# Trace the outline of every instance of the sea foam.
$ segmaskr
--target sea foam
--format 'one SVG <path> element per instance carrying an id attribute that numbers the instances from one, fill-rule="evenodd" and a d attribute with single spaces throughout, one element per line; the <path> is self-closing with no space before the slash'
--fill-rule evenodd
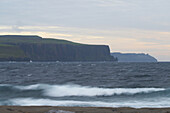
<path id="1" fill-rule="evenodd" d="M 68 100 L 70 101 L 63 100 L 59 100 L 43 99 L 25 98 L 15 98 L 17 99 L 12 99 L 7 101 L 8 105 L 12 105 L 27 106 L 45 106 L 43 105 L 50 106 L 71 106 L 88 107 L 126 107 L 143 108 L 143 107 L 156 108 L 169 107 L 170 105 L 169 100 L 170 102 L 170 98 L 155 98 L 144 100 L 138 99 L 140 100 L 131 100 L 115 102 L 110 102 L 92 101 L 80 101 Z"/>
<path id="2" fill-rule="evenodd" d="M 148 93 L 162 91 L 167 90 L 163 88 L 105 88 L 91 87 L 87 86 L 73 85 L 56 85 L 38 84 L 34 84 L 36 85 L 20 86 L 15 86 L 15 88 L 22 90 L 42 90 L 44 95 L 46 96 L 55 97 L 73 96 L 104 96 L 121 95 L 132 95 L 142 93 Z"/>

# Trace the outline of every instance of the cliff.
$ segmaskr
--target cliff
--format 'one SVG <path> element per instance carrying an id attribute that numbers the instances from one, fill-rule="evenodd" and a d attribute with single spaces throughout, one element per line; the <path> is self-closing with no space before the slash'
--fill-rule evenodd
<path id="1" fill-rule="evenodd" d="M 130 53 L 112 53 L 110 54 L 118 59 L 118 62 L 157 62 L 157 59 L 152 56 L 151 56 L 148 54 L 140 53 L 142 54 Z"/>
<path id="2" fill-rule="evenodd" d="M 0 36 L 0 61 L 30 61 L 28 60 L 37 61 L 115 61 L 114 57 L 110 55 L 110 50 L 108 46 L 106 45 L 89 45 L 71 42 L 71 41 L 62 40 L 54 39 L 50 39 L 42 38 L 38 36 L 31 36 L 13 35 L 2 35 L 4 36 Z"/>

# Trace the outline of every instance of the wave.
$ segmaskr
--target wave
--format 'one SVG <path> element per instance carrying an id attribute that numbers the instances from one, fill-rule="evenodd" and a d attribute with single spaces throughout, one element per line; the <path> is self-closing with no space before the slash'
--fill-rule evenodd
<path id="1" fill-rule="evenodd" d="M 1 84 L 0 87 L 0 96 L 3 98 L 0 98 L 0 105 L 10 105 L 31 106 L 42 106 L 46 105 L 53 106 L 70 106 L 91 107 L 133 107 L 137 108 L 142 107 L 170 107 L 170 102 L 169 89 L 161 88 L 103 88 L 86 86 L 74 85 L 73 84 L 61 85 L 38 84 L 23 86 L 15 85 Z M 121 95 L 118 97 L 114 96 L 116 95 Z M 102 96 L 99 98 L 94 96 Z M 77 96 L 75 97 L 69 97 L 71 96 Z M 54 97 L 60 97 L 58 98 L 52 98 Z M 79 97 L 81 96 L 86 96 L 84 97 Z M 129 96 L 129 95 L 133 95 L 134 96 Z M 103 95 L 105 96 L 107 97 L 103 97 Z"/>
<path id="2" fill-rule="evenodd" d="M 16 99 L 12 99 L 5 102 L 9 104 L 5 104 L 8 105 L 12 105 L 17 106 L 15 105 L 24 106 L 71 106 L 88 107 L 127 107 L 142 108 L 147 107 L 151 108 L 155 108 L 170 107 L 170 102 L 169 104 L 170 98 L 159 98 L 143 100 L 135 100 L 127 101 L 121 102 L 123 101 L 117 102 L 110 102 L 92 101 L 73 101 L 75 100 L 70 101 L 60 100 L 42 99 L 24 98 L 18 98 Z"/>
<path id="3" fill-rule="evenodd" d="M 20 90 L 41 90 L 43 91 L 43 95 L 52 97 L 56 97 L 73 96 L 104 96 L 121 95 L 131 95 L 143 93 L 149 93 L 161 91 L 167 90 L 164 88 L 102 88 L 86 86 L 74 85 L 57 85 L 39 84 L 34 84 L 36 85 L 20 86 L 11 86 L 14 88 Z"/>

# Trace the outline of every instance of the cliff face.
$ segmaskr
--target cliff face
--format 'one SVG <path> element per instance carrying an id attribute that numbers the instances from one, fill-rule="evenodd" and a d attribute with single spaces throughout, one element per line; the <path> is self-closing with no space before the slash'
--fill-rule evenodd
<path id="1" fill-rule="evenodd" d="M 23 36 L 25 37 L 19 36 L 4 36 L 6 37 L 0 36 L 0 44 L 3 44 L 9 45 L 19 49 L 13 50 L 13 52 L 15 55 L 13 55 L 9 52 L 5 53 L 8 55 L 4 57 L 1 55 L 4 53 L 3 48 L 0 54 L 0 60 L 4 60 L 2 59 L 9 60 L 23 60 L 42 61 L 115 61 L 115 59 L 114 57 L 110 55 L 110 50 L 108 46 L 104 45 L 88 45 L 76 43 L 71 42 L 63 40 L 47 39 L 43 39 L 39 37 L 36 38 L 36 36 Z M 23 54 L 19 54 L 16 58 L 16 53 L 17 55 L 18 51 Z"/>
<path id="2" fill-rule="evenodd" d="M 133 53 L 112 53 L 110 54 L 118 59 L 118 62 L 157 62 L 157 59 L 153 57 L 148 54 L 142 54 L 144 53 L 139 54 Z"/>
<path id="3" fill-rule="evenodd" d="M 76 45 L 58 44 L 18 44 L 18 45 L 31 60 L 36 61 L 110 61 L 115 59 L 111 56 L 110 55 L 109 47 L 107 46 L 97 46 L 93 45 L 89 46 L 83 45 Z"/>

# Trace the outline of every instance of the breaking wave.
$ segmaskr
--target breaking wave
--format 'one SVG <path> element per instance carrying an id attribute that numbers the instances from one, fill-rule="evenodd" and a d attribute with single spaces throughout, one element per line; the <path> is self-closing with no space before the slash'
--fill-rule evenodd
<path id="1" fill-rule="evenodd" d="M 0 87 L 0 96 L 4 98 L 0 100 L 0 105 L 9 105 L 30 106 L 49 106 L 70 106 L 91 107 L 133 107 L 137 108 L 142 107 L 169 107 L 170 105 L 169 100 L 170 102 L 169 89 L 161 88 L 103 88 L 86 86 L 74 85 L 72 84 L 68 85 L 59 85 L 39 84 L 23 86 L 15 85 L 1 84 Z M 94 96 L 101 96 L 96 99 L 95 98 L 97 97 Z"/>
<path id="2" fill-rule="evenodd" d="M 121 95 L 131 95 L 143 93 L 149 93 L 163 91 L 167 89 L 161 88 L 105 88 L 91 87 L 87 86 L 73 85 L 57 85 L 39 84 L 34 84 L 36 85 L 20 86 L 10 86 L 12 87 L 19 90 L 42 90 L 43 94 L 43 95 L 52 97 L 56 97 L 73 96 L 104 96 Z M 6 87 L 10 87 L 7 85 L 3 86 Z M 0 87 L 2 87 L 1 85 Z"/>
<path id="3" fill-rule="evenodd" d="M 71 106 L 88 107 L 128 107 L 141 108 L 145 107 L 154 108 L 169 107 L 170 105 L 169 100 L 170 102 L 170 98 L 161 98 L 157 99 L 141 100 L 134 100 L 123 102 L 109 102 L 93 101 L 78 101 L 70 100 L 72 101 L 59 100 L 43 99 L 24 98 L 18 98 L 16 99 L 12 99 L 7 102 L 9 106 L 10 105 L 29 106 L 45 106 L 43 105 L 52 106 Z M 158 102 L 155 102 L 156 101 Z"/>

